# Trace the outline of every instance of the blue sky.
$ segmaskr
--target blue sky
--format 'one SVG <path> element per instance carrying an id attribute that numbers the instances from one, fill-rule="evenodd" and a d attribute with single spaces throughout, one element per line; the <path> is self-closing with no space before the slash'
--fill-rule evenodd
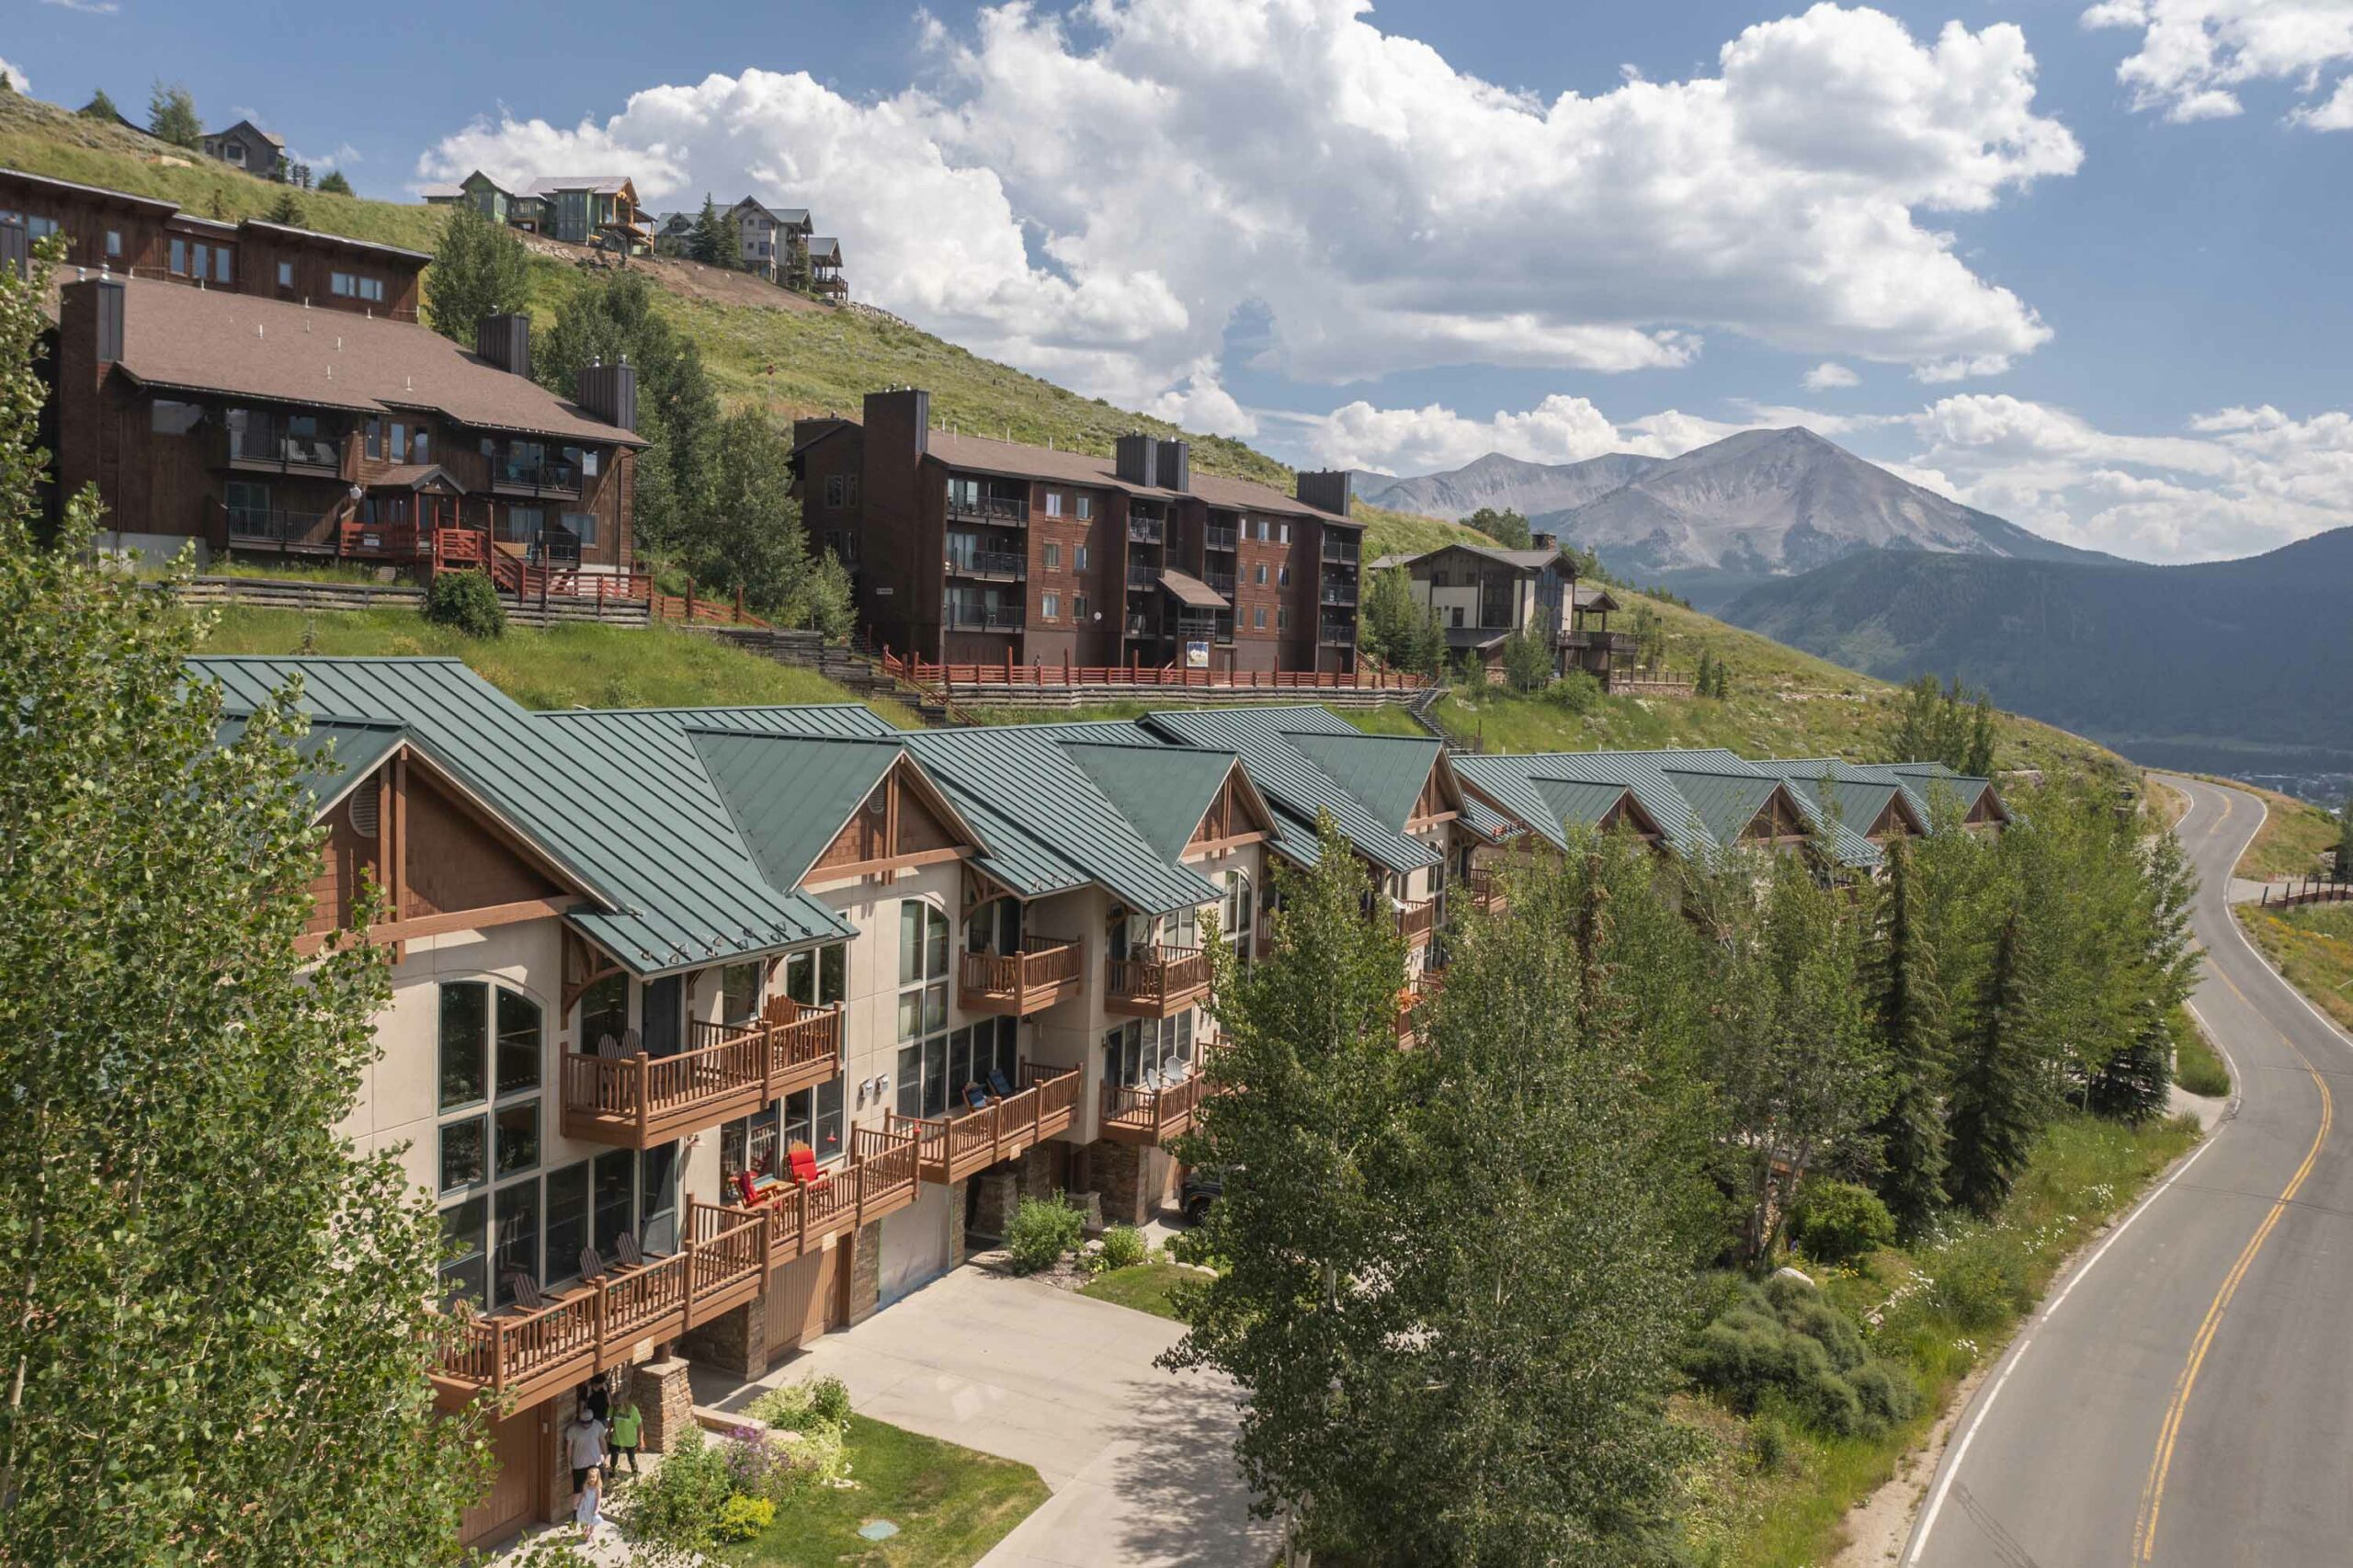
<path id="1" fill-rule="evenodd" d="M 1669 453 L 1756 423 L 1803 423 L 1927 484 L 2066 540 L 2155 561 L 2240 554 L 2353 520 L 2344 259 L 2353 234 L 2353 0 L 1956 0 L 1843 9 L 1780 5 L 1291 0 L 1101 0 L 1024 8 L 813 0 L 779 5 L 411 6 L 400 19 L 249 4 L 236 21 L 142 0 L 19 0 L 0 37 L 0 56 L 42 97 L 76 104 L 98 85 L 135 114 L 156 76 L 190 85 L 209 124 L 250 113 L 368 193 L 397 198 L 442 175 L 619 168 L 660 207 L 755 189 L 814 209 L 820 231 L 840 233 L 855 293 L 1078 390 L 1247 437 L 1286 459 L 1422 472 L 1495 449 L 1548 461 L 1624 449 Z"/>

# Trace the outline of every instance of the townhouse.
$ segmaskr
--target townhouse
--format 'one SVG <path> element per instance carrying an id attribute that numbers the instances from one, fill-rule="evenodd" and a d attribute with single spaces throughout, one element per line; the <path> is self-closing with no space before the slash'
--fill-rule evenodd
<path id="1" fill-rule="evenodd" d="M 418 194 L 429 205 L 470 205 L 490 221 L 574 244 L 599 244 L 630 256 L 651 253 L 654 236 L 651 219 L 641 206 L 631 179 L 621 175 L 546 176 L 522 185 L 508 186 L 477 169 L 459 182 L 428 184 Z"/>
<path id="2" fill-rule="evenodd" d="M 794 472 L 812 548 L 835 551 L 854 573 L 858 618 L 871 640 L 902 654 L 941 663 L 1088 667 L 1165 666 L 1245 672 L 1354 672 L 1362 525 L 1352 519 L 1347 473 L 1302 473 L 1291 496 L 1256 483 L 1191 472 L 1188 442 L 1131 434 L 1107 457 L 995 440 L 934 427 L 928 392 L 909 387 L 868 394 L 860 422 L 832 416 L 796 422 Z"/>
<path id="3" fill-rule="evenodd" d="M 581 403 L 562 400 L 530 379 L 528 317 L 487 317 L 472 355 L 425 327 L 236 292 L 182 289 L 140 277 L 98 276 L 63 286 L 56 352 L 58 481 L 63 494 L 95 483 L 109 514 L 102 545 L 166 558 L 193 540 L 202 559 L 227 551 L 381 561 L 426 573 L 460 566 L 489 571 L 511 592 L 585 592 L 582 582 L 634 569 L 635 369 L 623 363 L 583 372 Z"/>
<path id="4" fill-rule="evenodd" d="M 770 205 L 748 195 L 733 205 L 724 215 L 737 240 L 737 262 L 742 268 L 777 281 L 790 275 L 796 253 L 812 264 L 811 278 L 813 286 L 816 280 L 813 253 L 816 244 L 809 210 Z M 829 248 L 834 279 L 838 282 L 838 242 L 831 239 L 822 242 Z"/>
<path id="5" fill-rule="evenodd" d="M 1402 570 L 1407 574 L 1414 598 L 1438 620 L 1454 658 L 1474 658 L 1493 674 L 1500 674 L 1502 644 L 1513 633 L 1540 630 L 1552 640 L 1555 674 L 1582 668 L 1607 686 L 1633 673 L 1638 645 L 1631 632 L 1609 630 L 1608 618 L 1622 608 L 1602 585 L 1580 584 L 1577 563 L 1550 533 L 1536 533 L 1525 551 L 1457 542 L 1425 552 L 1385 555 L 1372 562 L 1370 570 Z"/>
<path id="6" fill-rule="evenodd" d="M 190 673 L 225 687 L 232 726 L 298 675 L 312 721 L 310 780 L 324 839 L 310 944 L 348 925 L 364 881 L 389 895 L 392 994 L 347 1134 L 365 1149 L 394 1149 L 438 1207 L 452 1251 L 438 1286 L 463 1329 L 435 1381 L 450 1408 L 491 1394 L 497 1477 L 464 1523 L 470 1543 L 492 1542 L 567 1504 L 555 1444 L 577 1384 L 595 1371 L 637 1369 L 640 1399 L 663 1425 L 685 1418 L 685 1358 L 747 1377 L 823 1332 L 860 1320 L 962 1262 L 969 1233 L 997 1234 L 1024 1195 L 1090 1194 L 1107 1222 L 1144 1221 L 1172 1198 L 1180 1174 L 1169 1150 L 1210 1093 L 1211 932 L 1241 964 L 1260 958 L 1277 861 L 1312 865 L 1327 816 L 1374 875 L 1369 915 L 1393 922 L 1405 948 L 1398 1034 L 1442 976 L 1449 907 L 1498 905 L 1497 858 L 1568 841 L 1568 827 L 1623 825 L 1667 851 L 1713 843 L 1836 841 L 1839 856 L 1875 854 L 1870 835 L 1919 829 L 1922 801 L 1944 789 L 1991 812 L 1989 786 L 1922 770 L 1781 764 L 1837 801 L 1809 808 L 1807 790 L 1721 753 L 1456 758 L 1438 740 L 1367 735 L 1313 706 L 1164 712 L 1140 719 L 901 733 L 858 706 L 528 712 L 450 659 L 199 658 Z"/>
<path id="7" fill-rule="evenodd" d="M 22 245 L 62 233 L 66 240 L 65 265 L 84 270 L 197 287 L 365 316 L 413 323 L 418 319 L 421 273 L 430 254 L 252 219 L 233 223 L 184 212 L 174 202 L 0 168 L 0 262 L 22 266 Z"/>

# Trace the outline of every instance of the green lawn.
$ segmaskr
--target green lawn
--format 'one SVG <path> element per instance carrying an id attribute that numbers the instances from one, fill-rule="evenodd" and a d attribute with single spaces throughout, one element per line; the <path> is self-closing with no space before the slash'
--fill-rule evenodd
<path id="1" fill-rule="evenodd" d="M 1856 1266 L 1832 1270 L 1810 1268 L 1833 1303 L 1858 1318 L 1906 1291 L 1871 1338 L 1872 1348 L 1906 1365 L 1927 1396 L 1915 1418 L 1878 1437 L 1822 1438 L 1789 1426 L 1787 1451 L 1776 1471 L 1762 1474 L 1743 1453 L 1748 1423 L 1708 1403 L 1685 1401 L 1681 1415 L 1707 1437 L 1712 1459 L 1693 1478 L 1686 1526 L 1689 1562 L 1697 1568 L 1812 1568 L 1838 1555 L 1847 1512 L 1893 1475 L 1903 1456 L 1920 1446 L 1971 1368 L 1997 1357 L 2019 1318 L 2041 1297 L 2060 1265 L 2198 1140 L 2195 1125 L 2180 1119 L 2135 1129 L 2071 1114 L 2048 1128 L 2009 1201 L 1994 1221 L 1950 1221 L 1937 1245 L 1911 1253 L 1890 1248 Z M 2014 1294 L 1989 1296 L 1983 1282 L 1995 1278 L 2014 1281 Z"/>
<path id="2" fill-rule="evenodd" d="M 847 1436 L 851 1489 L 818 1488 L 779 1513 L 774 1524 L 759 1538 L 727 1551 L 722 1561 L 749 1568 L 962 1568 L 978 1561 L 1050 1495 L 1034 1469 L 853 1415 Z M 857 1531 L 878 1518 L 898 1526 L 897 1533 L 881 1541 L 867 1540 Z"/>
<path id="3" fill-rule="evenodd" d="M 1428 733 L 1403 706 L 1384 705 L 1380 707 L 1359 709 L 1334 707 L 1331 710 L 1360 731 L 1370 734 L 1427 738 Z"/>
<path id="4" fill-rule="evenodd" d="M 1206 1278 L 1206 1272 L 1171 1262 L 1154 1261 L 1105 1272 L 1081 1289 L 1080 1294 L 1182 1322 L 1171 1302 L 1175 1286 L 1185 1279 Z"/>
<path id="5" fill-rule="evenodd" d="M 2353 903 L 2268 910 L 2245 904 L 2237 905 L 2238 915 L 2256 942 L 2293 984 L 2338 1024 L 2353 1029 Z"/>
<path id="6" fill-rule="evenodd" d="M 810 670 L 785 665 L 695 633 L 657 625 L 642 629 L 583 624 L 539 630 L 511 628 L 503 638 L 480 642 L 427 621 L 405 608 L 321 613 L 225 606 L 199 652 L 210 654 L 431 655 L 456 656 L 524 706 L 533 709 L 835 703 L 854 700 L 846 689 Z M 903 727 L 913 727 L 914 716 L 895 704 L 875 703 L 876 711 Z"/>

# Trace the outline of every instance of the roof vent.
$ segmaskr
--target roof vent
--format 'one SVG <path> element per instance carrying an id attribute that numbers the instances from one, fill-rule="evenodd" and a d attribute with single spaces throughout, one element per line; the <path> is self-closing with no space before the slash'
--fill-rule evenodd
<path id="1" fill-rule="evenodd" d="M 372 839 L 378 835 L 380 827 L 379 788 L 378 781 L 371 778 L 358 786 L 352 794 L 347 808 L 347 814 L 351 828 L 363 837 Z"/>

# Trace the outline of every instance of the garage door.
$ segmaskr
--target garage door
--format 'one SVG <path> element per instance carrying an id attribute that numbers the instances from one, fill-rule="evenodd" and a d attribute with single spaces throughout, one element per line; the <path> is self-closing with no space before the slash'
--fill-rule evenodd
<path id="1" fill-rule="evenodd" d="M 847 1322 L 840 1267 L 847 1248 L 836 1245 L 801 1258 L 776 1271 L 771 1281 L 767 1315 L 767 1354 L 771 1359 L 821 1335 L 825 1331 Z"/>
<path id="2" fill-rule="evenodd" d="M 882 1304 L 891 1303 L 945 1272 L 949 1266 L 948 1251 L 949 1187 L 926 1184 L 916 1203 L 881 1221 L 881 1253 L 879 1262 L 880 1300 Z"/>
<path id="3" fill-rule="evenodd" d="M 519 1530 L 540 1512 L 540 1484 L 548 1471 L 540 1426 L 548 1408 L 545 1404 L 510 1416 L 495 1424 L 490 1436 L 495 1471 L 483 1500 L 465 1511 L 460 1525 L 465 1546 L 486 1546 Z"/>

